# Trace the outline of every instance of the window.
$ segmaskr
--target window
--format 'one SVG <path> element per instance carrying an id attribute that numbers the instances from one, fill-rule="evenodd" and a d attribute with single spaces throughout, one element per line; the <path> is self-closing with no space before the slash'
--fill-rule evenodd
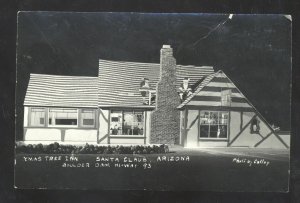
<path id="1" fill-rule="evenodd" d="M 31 108 L 30 117 L 30 126 L 44 126 L 45 124 L 45 109 L 43 108 Z"/>
<path id="2" fill-rule="evenodd" d="M 259 121 L 256 117 L 251 120 L 250 133 L 252 134 L 259 133 L 260 129 Z"/>
<path id="3" fill-rule="evenodd" d="M 95 125 L 95 110 L 89 109 L 82 109 L 81 112 L 81 120 L 80 125 L 83 127 L 94 127 Z"/>
<path id="4" fill-rule="evenodd" d="M 227 138 L 228 120 L 228 112 L 210 111 L 200 111 L 200 138 L 214 138 L 218 139 L 218 138 L 222 139 Z"/>
<path id="5" fill-rule="evenodd" d="M 127 111 L 113 111 L 112 109 L 110 116 L 110 134 L 113 135 L 143 135 L 144 133 L 144 112 L 142 111 L 131 111 L 133 110 Z"/>
<path id="6" fill-rule="evenodd" d="M 72 126 L 76 127 L 78 122 L 77 123 L 78 118 L 78 114 L 77 109 L 70 109 L 58 108 L 56 109 L 49 109 L 49 126 Z"/>
<path id="7" fill-rule="evenodd" d="M 231 106 L 231 89 L 226 89 L 228 90 L 222 90 L 221 93 L 221 105 L 224 106 Z"/>

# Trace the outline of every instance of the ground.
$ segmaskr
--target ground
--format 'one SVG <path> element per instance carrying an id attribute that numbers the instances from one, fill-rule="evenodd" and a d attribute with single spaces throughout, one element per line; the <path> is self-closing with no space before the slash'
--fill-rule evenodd
<path id="1" fill-rule="evenodd" d="M 289 150 L 261 149 L 237 148 L 222 148 L 188 149 L 172 146 L 169 154 L 133 155 L 111 155 L 93 154 L 75 155 L 73 158 L 69 155 L 39 155 L 16 155 L 16 166 L 15 185 L 19 188 L 53 188 L 100 189 L 122 189 L 131 190 L 138 189 L 161 190 L 193 190 L 216 191 L 278 191 L 285 192 L 288 190 L 289 176 Z M 56 159 L 50 160 L 51 156 L 56 157 Z"/>

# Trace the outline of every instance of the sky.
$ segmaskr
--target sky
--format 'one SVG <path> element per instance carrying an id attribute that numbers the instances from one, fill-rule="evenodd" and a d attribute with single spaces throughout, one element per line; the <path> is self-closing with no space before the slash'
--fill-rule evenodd
<path id="1" fill-rule="evenodd" d="M 17 83 L 16 88 L 17 138 L 22 138 L 23 112 L 23 104 L 30 73 L 52 74 L 61 75 L 98 76 L 98 60 L 103 59 L 121 61 L 129 61 L 151 63 L 159 63 L 159 51 L 163 44 L 170 44 L 174 50 L 174 55 L 179 65 L 213 66 L 215 70 L 223 70 L 269 123 L 280 126 L 282 130 L 290 130 L 290 88 L 291 66 L 291 21 L 283 15 L 234 15 L 229 20 L 229 14 L 197 14 L 111 13 L 85 13 L 63 12 L 18 12 L 17 55 Z"/>

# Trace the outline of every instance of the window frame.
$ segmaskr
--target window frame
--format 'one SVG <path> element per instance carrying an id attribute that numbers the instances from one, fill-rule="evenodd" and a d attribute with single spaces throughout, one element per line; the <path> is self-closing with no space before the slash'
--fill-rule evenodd
<path id="1" fill-rule="evenodd" d="M 48 127 L 57 128 L 78 128 L 79 126 L 79 109 L 77 108 L 48 108 L 48 112 L 47 110 L 48 115 L 48 119 L 47 121 Z M 76 125 L 60 125 L 54 124 L 56 125 L 50 124 L 49 125 L 50 114 L 50 110 L 54 110 L 52 109 L 76 109 L 76 113 L 77 111 L 76 115 L 77 123 Z"/>
<path id="2" fill-rule="evenodd" d="M 47 115 L 46 111 L 47 112 L 45 107 L 29 107 L 28 116 L 29 117 L 28 120 L 28 126 L 30 127 L 41 128 L 46 127 L 47 119 Z M 32 109 L 43 109 L 44 113 L 44 124 L 38 125 L 32 125 Z"/>
<path id="3" fill-rule="evenodd" d="M 140 138 L 141 137 L 145 137 L 146 133 L 145 131 L 146 129 L 146 112 L 145 110 L 133 109 L 110 109 L 109 112 L 109 136 L 112 137 L 125 138 L 129 137 L 132 138 L 136 137 Z M 143 134 L 141 135 L 133 135 L 121 134 L 113 135 L 111 132 L 111 122 L 112 115 L 111 117 L 112 111 L 117 111 L 121 112 L 122 116 L 122 131 L 123 133 L 123 128 L 124 122 L 123 124 L 124 116 L 124 112 L 129 111 L 130 111 L 134 114 L 135 110 L 136 111 L 142 112 L 143 118 Z"/>
<path id="4" fill-rule="evenodd" d="M 229 138 L 229 134 L 228 136 L 230 124 L 229 123 L 230 119 L 229 118 L 229 111 L 225 111 L 221 110 L 222 111 L 206 110 L 200 110 L 199 113 L 199 132 L 198 136 L 199 140 L 212 140 L 223 141 L 227 141 Z M 223 112 L 226 113 L 227 113 L 226 130 L 226 138 L 221 137 L 210 137 L 210 129 L 212 124 L 208 123 L 209 124 L 202 124 L 202 126 L 208 126 L 208 137 L 201 137 L 201 119 L 200 114 L 201 116 L 201 112 L 209 112 L 209 118 L 212 112 L 217 112 L 218 114 L 218 121 L 217 126 L 220 126 L 219 117 L 220 119 L 219 114 Z M 215 125 L 214 123 L 213 125 Z"/>
<path id="5" fill-rule="evenodd" d="M 97 111 L 96 109 L 88 108 L 81 108 L 83 109 L 78 109 L 78 115 L 79 119 L 78 126 L 81 128 L 88 129 L 92 129 L 96 128 L 97 116 Z M 92 111 L 94 114 L 93 118 L 94 120 L 94 124 L 92 125 L 84 125 L 83 123 L 83 119 L 82 115 L 84 110 Z"/>
<path id="6" fill-rule="evenodd" d="M 84 129 L 88 130 L 97 129 L 99 125 L 98 122 L 98 109 L 94 108 L 86 108 L 66 107 L 47 107 L 32 106 L 28 107 L 27 120 L 27 126 L 24 126 L 24 128 L 47 128 L 51 129 L 56 128 L 69 129 L 67 128 L 74 129 Z M 76 109 L 77 111 L 76 116 L 77 114 L 76 120 L 77 118 L 77 125 L 50 125 L 49 122 L 50 110 L 53 109 Z M 33 125 L 31 124 L 32 118 L 31 113 L 33 108 L 34 109 L 36 108 L 45 110 L 44 111 L 44 125 Z M 94 125 L 81 125 L 81 114 L 82 110 L 90 110 L 94 112 Z"/>

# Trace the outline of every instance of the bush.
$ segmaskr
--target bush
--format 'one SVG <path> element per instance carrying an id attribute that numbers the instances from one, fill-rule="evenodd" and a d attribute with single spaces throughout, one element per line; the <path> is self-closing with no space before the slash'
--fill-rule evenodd
<path id="1" fill-rule="evenodd" d="M 94 154 L 152 154 L 169 153 L 169 149 L 168 146 L 163 144 L 158 146 L 157 145 L 149 146 L 138 145 L 128 146 L 117 145 L 117 146 L 96 146 L 87 143 L 85 146 L 65 145 L 61 145 L 57 142 L 47 145 L 40 144 L 34 145 L 30 144 L 26 145 L 16 145 L 16 153 L 39 154 Z"/>
<path id="2" fill-rule="evenodd" d="M 61 145 L 56 142 L 48 145 L 39 144 L 35 145 L 30 144 L 26 145 L 16 145 L 16 153 L 37 154 L 154 154 L 169 153 L 169 147 L 163 144 L 158 146 L 157 145 L 149 146 L 138 145 L 128 146 L 117 145 L 117 146 L 96 146 L 89 144 L 84 145 L 86 146 L 65 145 Z"/>

